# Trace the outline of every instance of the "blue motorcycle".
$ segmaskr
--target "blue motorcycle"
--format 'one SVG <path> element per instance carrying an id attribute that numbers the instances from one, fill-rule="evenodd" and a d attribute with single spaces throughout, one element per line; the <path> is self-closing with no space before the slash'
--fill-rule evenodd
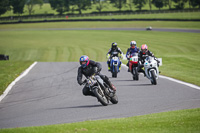
<path id="1" fill-rule="evenodd" d="M 119 58 L 120 57 L 114 56 L 111 58 L 110 65 L 110 69 L 112 74 L 113 75 L 111 76 L 116 78 L 119 71 L 120 73 L 120 70 L 119 69 L 121 65 L 121 62 Z"/>

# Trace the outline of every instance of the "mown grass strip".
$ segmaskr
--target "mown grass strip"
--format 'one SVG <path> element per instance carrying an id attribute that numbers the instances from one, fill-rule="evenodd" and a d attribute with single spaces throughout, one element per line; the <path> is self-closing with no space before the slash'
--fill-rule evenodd
<path id="1" fill-rule="evenodd" d="M 106 133 L 131 133 L 135 132 L 144 133 L 159 133 L 164 132 L 169 133 L 167 132 L 174 133 L 189 133 L 187 132 L 198 133 L 200 130 L 200 108 L 196 109 L 194 109 L 175 111 L 159 113 L 155 114 L 151 114 L 126 118 L 112 119 L 107 120 L 87 121 L 75 123 L 66 124 L 54 125 L 47 126 L 33 127 L 18 128 L 4 129 L 0 129 L 0 133 L 75 133 L 73 132 L 79 133 L 83 132 L 90 133 L 101 133 L 99 132 Z"/>
<path id="2" fill-rule="evenodd" d="M 117 27 L 124 28 L 144 28 L 144 29 L 149 26 L 151 26 L 154 28 L 175 28 L 194 29 L 200 29 L 200 22 L 196 22 L 188 21 L 189 22 L 168 21 L 127 21 L 114 22 L 110 22 L 102 21 L 104 22 L 98 21 L 96 22 L 59 22 L 45 23 L 41 23 L 23 24 L 0 24 L 0 31 L 9 30 L 28 30 L 30 31 L 35 30 L 39 30 L 51 28 L 119 28 Z"/>

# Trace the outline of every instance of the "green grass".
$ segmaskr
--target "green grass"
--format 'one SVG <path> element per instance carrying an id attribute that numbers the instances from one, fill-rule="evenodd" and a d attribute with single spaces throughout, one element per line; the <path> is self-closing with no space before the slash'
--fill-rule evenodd
<path id="1" fill-rule="evenodd" d="M 98 21 L 96 22 L 59 22 L 45 23 L 41 23 L 23 24 L 0 24 L 0 30 L 12 30 L 19 29 L 34 30 L 40 28 L 40 29 L 53 28 L 117 28 L 144 28 L 144 30 L 147 26 L 151 26 L 154 28 L 174 28 L 193 29 L 200 29 L 200 22 L 195 22 L 187 21 L 189 22 L 165 21 L 126 21 L 114 22 Z"/>
<path id="2" fill-rule="evenodd" d="M 0 83 L 0 94 L 2 94 L 5 88 L 7 88 L 8 85 L 13 81 L 28 67 L 34 62 L 31 61 L 0 61 L 0 80 L 1 78 Z"/>
<path id="3" fill-rule="evenodd" d="M 200 129 L 200 108 L 196 109 L 184 110 L 168 112 L 138 116 L 126 118 L 113 119 L 105 120 L 91 121 L 87 121 L 75 123 L 66 124 L 54 125 L 47 126 L 33 127 L 20 128 L 8 129 L 0 129 L 0 133 L 83 133 L 81 132 L 88 133 L 134 133 L 132 132 L 141 133 L 199 133 Z"/>

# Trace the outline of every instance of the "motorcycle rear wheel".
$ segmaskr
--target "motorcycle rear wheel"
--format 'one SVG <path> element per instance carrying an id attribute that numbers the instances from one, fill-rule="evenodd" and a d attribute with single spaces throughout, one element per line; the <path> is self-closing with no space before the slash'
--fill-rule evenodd
<path id="1" fill-rule="evenodd" d="M 99 88 L 95 88 L 93 91 L 93 92 L 99 101 L 103 106 L 107 106 L 108 105 L 108 101 L 107 98 L 106 98 L 104 93 L 102 93 L 102 92 Z"/>

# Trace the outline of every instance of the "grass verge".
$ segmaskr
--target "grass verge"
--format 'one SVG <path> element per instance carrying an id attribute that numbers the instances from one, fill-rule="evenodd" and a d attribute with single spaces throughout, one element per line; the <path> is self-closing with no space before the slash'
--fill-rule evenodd
<path id="1" fill-rule="evenodd" d="M 107 133 L 131 133 L 135 132 L 144 133 L 161 133 L 159 132 L 166 133 L 164 132 L 169 133 L 167 132 L 174 133 L 189 133 L 187 132 L 198 133 L 200 130 L 200 108 L 196 109 L 194 109 L 175 111 L 159 113 L 155 114 L 151 114 L 126 118 L 112 119 L 105 120 L 91 121 L 87 121 L 75 123 L 66 124 L 54 125 L 47 126 L 33 127 L 18 128 L 8 129 L 0 129 L 0 133 L 75 133 L 73 132 L 78 133 L 84 132 L 89 133 L 100 133 L 98 132 Z"/>
<path id="2" fill-rule="evenodd" d="M 0 94 L 4 93 L 3 92 L 11 82 L 15 80 L 21 73 L 33 63 L 32 61 L 0 61 L 0 80 L 1 78 L 0 83 Z"/>

